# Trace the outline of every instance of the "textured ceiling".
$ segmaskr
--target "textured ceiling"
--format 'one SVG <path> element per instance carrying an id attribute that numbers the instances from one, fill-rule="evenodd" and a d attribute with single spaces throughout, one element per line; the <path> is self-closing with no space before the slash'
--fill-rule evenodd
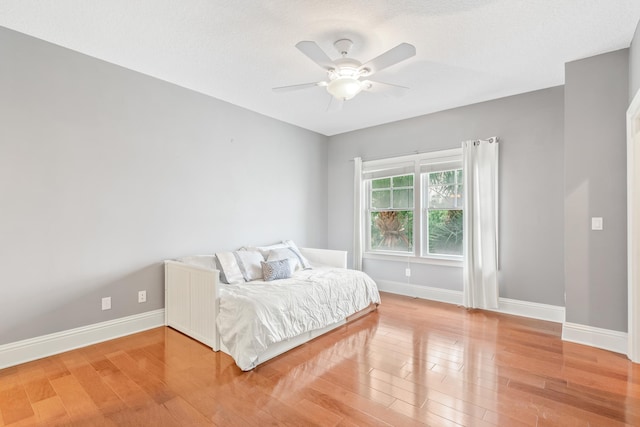
<path id="1" fill-rule="evenodd" d="M 229 102 L 280 120 L 327 135 L 331 135 L 464 105 L 563 84 L 565 62 L 628 47 L 640 16 L 640 0 L 325 0 L 0 0 L 0 25 Z M 398 98 L 365 92 L 345 103 L 341 111 L 326 112 L 330 97 L 324 88 L 318 87 L 295 92 L 273 93 L 273 87 L 324 80 L 327 74 L 295 48 L 297 41 L 314 40 L 333 60 L 339 56 L 333 47 L 333 41 L 346 37 L 355 42 L 350 55 L 364 63 L 402 42 L 414 44 L 417 50 L 416 56 L 375 74 L 376 80 L 411 87 L 407 95 Z"/>

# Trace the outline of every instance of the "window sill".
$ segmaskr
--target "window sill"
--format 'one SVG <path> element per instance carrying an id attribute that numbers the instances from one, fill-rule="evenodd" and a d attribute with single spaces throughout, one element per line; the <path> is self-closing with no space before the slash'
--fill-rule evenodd
<path id="1" fill-rule="evenodd" d="M 416 264 L 439 265 L 445 266 L 456 267 L 462 268 L 463 264 L 461 257 L 448 257 L 444 256 L 440 257 L 417 257 L 411 254 L 377 253 L 367 252 L 363 254 L 363 259 L 400 262 L 407 263 Z"/>

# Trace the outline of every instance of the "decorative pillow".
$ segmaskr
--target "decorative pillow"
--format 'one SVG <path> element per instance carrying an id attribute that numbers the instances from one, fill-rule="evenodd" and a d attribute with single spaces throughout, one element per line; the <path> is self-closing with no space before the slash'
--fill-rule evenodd
<path id="1" fill-rule="evenodd" d="M 291 270 L 289 261 L 286 259 L 271 261 L 261 262 L 263 278 L 265 281 L 269 281 L 281 279 L 285 279 L 291 277 Z"/>
<path id="2" fill-rule="evenodd" d="M 261 263 L 264 259 L 263 255 L 258 251 L 244 250 L 233 252 L 242 275 L 246 281 L 262 279 L 263 276 Z"/>
<path id="3" fill-rule="evenodd" d="M 220 253 L 216 253 L 216 261 L 221 273 L 221 281 L 225 283 L 232 284 L 241 283 L 245 281 L 244 277 L 233 252 L 222 252 Z"/>

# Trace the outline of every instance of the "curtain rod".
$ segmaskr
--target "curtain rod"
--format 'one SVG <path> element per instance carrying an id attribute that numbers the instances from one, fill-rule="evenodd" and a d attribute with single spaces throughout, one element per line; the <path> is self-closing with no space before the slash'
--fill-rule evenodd
<path id="1" fill-rule="evenodd" d="M 466 142 L 473 142 L 475 146 L 476 145 L 483 141 L 486 141 L 490 143 L 498 143 L 500 142 L 498 137 L 489 137 L 491 138 L 483 139 L 485 140 L 480 139 L 465 141 Z"/>
<path id="2" fill-rule="evenodd" d="M 435 151 L 443 151 L 449 149 L 445 149 L 441 150 L 421 151 L 417 150 L 411 152 L 401 153 L 394 154 L 376 157 L 364 159 L 365 158 L 361 158 L 362 162 L 373 161 L 393 158 L 431 153 Z M 495 137 L 484 139 L 490 143 L 499 143 L 500 141 L 499 137 Z M 479 143 L 482 139 L 478 139 L 474 140 L 463 141 L 468 142 Z M 355 160 L 351 158 L 349 161 L 353 162 Z M 355 157 L 360 157 L 359 155 Z"/>
<path id="3" fill-rule="evenodd" d="M 414 155 L 425 154 L 429 152 L 430 151 L 421 152 L 416 150 L 411 152 L 395 154 L 376 157 L 370 158 L 361 158 L 362 162 L 366 162 L 371 161 L 387 159 L 391 158 L 409 156 Z M 349 161 L 353 162 L 355 160 L 353 159 L 349 159 Z M 355 157 L 359 157 L 361 156 L 357 156 Z"/>

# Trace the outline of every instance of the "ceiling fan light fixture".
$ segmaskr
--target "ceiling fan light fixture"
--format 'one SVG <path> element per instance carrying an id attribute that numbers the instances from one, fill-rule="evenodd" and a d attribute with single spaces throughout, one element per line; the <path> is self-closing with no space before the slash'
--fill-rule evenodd
<path id="1" fill-rule="evenodd" d="M 332 80 L 327 86 L 327 91 L 333 96 L 338 99 L 345 100 L 345 101 L 351 99 L 357 95 L 362 89 L 362 84 L 358 79 L 350 77 L 339 77 Z"/>

